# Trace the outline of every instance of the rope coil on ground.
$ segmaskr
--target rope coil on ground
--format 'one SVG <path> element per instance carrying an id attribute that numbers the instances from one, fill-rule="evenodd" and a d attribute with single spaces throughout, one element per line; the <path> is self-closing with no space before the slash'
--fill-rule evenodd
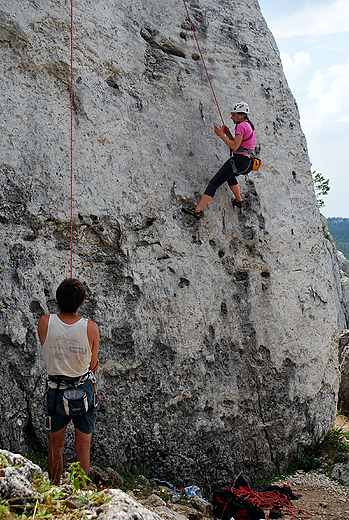
<path id="1" fill-rule="evenodd" d="M 233 493 L 239 498 L 240 498 L 263 510 L 273 508 L 271 507 L 278 506 L 284 508 L 283 513 L 288 516 L 290 516 L 290 520 L 306 520 L 312 518 L 312 514 L 303 510 L 293 509 L 292 504 L 287 497 L 281 494 L 277 491 L 266 491 L 260 492 L 252 490 L 248 491 L 234 489 Z"/>

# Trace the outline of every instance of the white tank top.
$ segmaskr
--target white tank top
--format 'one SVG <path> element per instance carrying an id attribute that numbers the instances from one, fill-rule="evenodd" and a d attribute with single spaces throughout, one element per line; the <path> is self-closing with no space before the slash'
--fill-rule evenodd
<path id="1" fill-rule="evenodd" d="M 91 350 L 88 339 L 87 332 L 87 326 L 88 320 L 84 318 L 80 318 L 80 320 L 73 324 L 67 324 L 61 321 L 57 315 L 50 315 L 48 325 L 47 335 L 43 347 L 43 358 L 46 365 L 48 375 L 64 375 L 70 377 L 78 377 L 85 374 L 88 371 L 91 358 Z"/>

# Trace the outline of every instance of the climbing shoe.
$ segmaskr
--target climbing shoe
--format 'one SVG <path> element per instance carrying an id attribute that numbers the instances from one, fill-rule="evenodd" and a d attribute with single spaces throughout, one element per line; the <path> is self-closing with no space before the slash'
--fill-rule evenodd
<path id="1" fill-rule="evenodd" d="M 197 212 L 194 207 L 190 208 L 182 208 L 182 212 L 188 215 L 192 216 L 197 219 L 199 219 L 203 217 L 203 211 Z"/>
<path id="2" fill-rule="evenodd" d="M 240 208 L 241 210 L 242 206 L 242 201 L 237 201 L 236 199 L 232 199 L 232 206 L 235 207 Z"/>

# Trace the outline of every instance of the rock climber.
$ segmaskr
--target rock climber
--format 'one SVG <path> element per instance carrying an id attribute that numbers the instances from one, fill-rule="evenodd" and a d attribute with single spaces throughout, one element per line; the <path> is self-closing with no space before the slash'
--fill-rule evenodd
<path id="1" fill-rule="evenodd" d="M 237 179 L 238 175 L 249 173 L 252 169 L 253 163 L 253 153 L 256 143 L 256 136 L 253 125 L 248 117 L 249 111 L 249 105 L 245 102 L 237 102 L 232 106 L 231 113 L 231 118 L 235 126 L 235 136 L 233 137 L 229 129 L 226 125 L 220 126 L 214 124 L 214 132 L 219 137 L 228 145 L 233 154 L 224 164 L 216 174 L 210 181 L 200 201 L 196 207 L 186 208 L 182 208 L 183 212 L 199 220 L 203 215 L 203 210 L 206 206 L 213 198 L 218 187 L 227 181 L 229 186 L 235 197 L 232 201 L 233 207 L 242 208 L 242 200 Z"/>
<path id="2" fill-rule="evenodd" d="M 43 350 L 43 357 L 46 367 L 48 376 L 46 396 L 46 420 L 49 440 L 48 463 L 50 478 L 53 484 L 59 485 L 63 467 L 63 460 L 62 453 L 67 425 L 72 419 L 75 427 L 75 442 L 76 458 L 87 475 L 89 471 L 91 438 L 97 416 L 98 406 L 96 396 L 95 380 L 94 375 L 97 371 L 99 362 L 98 358 L 99 332 L 98 325 L 92 321 L 78 316 L 78 310 L 83 303 L 86 295 L 86 290 L 83 284 L 77 279 L 67 278 L 58 286 L 56 293 L 56 298 L 60 313 L 42 316 L 39 321 L 38 328 L 38 334 Z M 67 400 L 63 398 L 65 390 L 74 386 L 87 396 L 83 399 L 83 410 L 74 410 L 81 415 L 67 415 Z"/>

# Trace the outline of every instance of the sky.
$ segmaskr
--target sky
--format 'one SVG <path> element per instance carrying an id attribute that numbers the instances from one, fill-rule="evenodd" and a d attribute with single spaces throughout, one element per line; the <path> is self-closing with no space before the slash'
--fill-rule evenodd
<path id="1" fill-rule="evenodd" d="M 320 211 L 327 217 L 342 217 L 349 218 L 349 0 L 330 0 L 326 2 L 322 0 L 259 0 L 262 13 L 278 45 L 285 74 L 299 108 L 302 128 L 307 139 L 309 155 L 312 163 L 312 170 L 323 174 L 326 179 L 330 179 L 330 192 L 323 198 L 325 205 Z"/>

